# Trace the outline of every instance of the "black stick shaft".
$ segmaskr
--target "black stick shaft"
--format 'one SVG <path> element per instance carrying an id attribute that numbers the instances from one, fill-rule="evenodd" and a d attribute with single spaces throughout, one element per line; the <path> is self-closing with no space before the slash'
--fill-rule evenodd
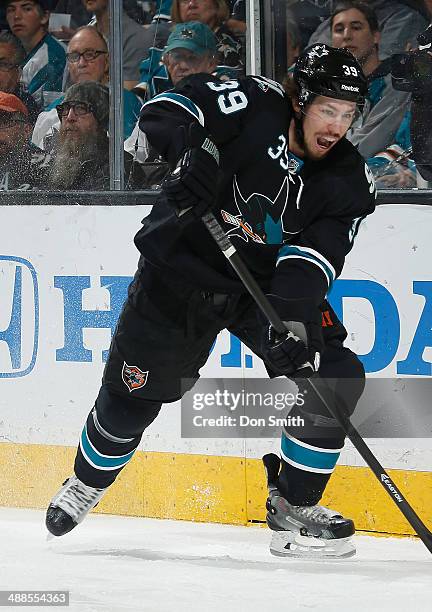
<path id="1" fill-rule="evenodd" d="M 402 494 L 376 458 L 359 433 L 354 427 L 347 415 L 336 406 L 330 406 L 314 383 L 312 379 L 308 379 L 309 384 L 329 412 L 339 423 L 345 433 L 384 489 L 427 548 L 432 554 L 432 534 Z M 230 239 L 224 232 L 219 223 L 211 212 L 205 214 L 202 219 L 208 230 L 236 272 L 250 294 L 277 333 L 282 334 L 286 333 L 286 328 L 279 316 L 255 280 L 237 252 Z"/>
<path id="2" fill-rule="evenodd" d="M 236 272 L 242 282 L 272 326 L 278 334 L 282 334 L 286 333 L 286 328 L 275 310 L 266 297 L 253 276 L 240 257 L 228 236 L 224 232 L 219 223 L 211 212 L 204 214 L 202 219 L 208 230 L 218 245 L 222 252 Z"/>

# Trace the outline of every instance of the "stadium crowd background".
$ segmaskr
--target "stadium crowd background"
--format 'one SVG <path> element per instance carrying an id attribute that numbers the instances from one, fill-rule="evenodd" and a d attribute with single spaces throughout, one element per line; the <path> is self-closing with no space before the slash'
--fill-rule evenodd
<path id="1" fill-rule="evenodd" d="M 0 190 L 106 190 L 110 188 L 109 105 L 110 20 L 108 0 L 0 0 Z M 426 28 L 432 17 L 432 0 L 272 0 L 283 8 L 283 23 L 274 24 L 284 32 L 284 45 L 274 45 L 275 65 L 284 67 L 267 76 L 283 81 L 288 79 L 298 53 L 311 42 L 324 42 L 349 49 L 361 63 L 369 82 L 369 96 L 362 113 L 347 136 L 358 146 L 373 171 L 379 188 L 413 188 L 419 183 L 410 142 L 411 93 L 394 90 L 391 77 L 391 55 L 417 47 L 416 36 Z M 125 184 L 127 189 L 159 188 L 167 168 L 138 129 L 137 122 L 143 102 L 171 88 L 183 77 L 195 72 L 214 73 L 223 80 L 236 78 L 245 73 L 247 36 L 246 0 L 122 0 L 123 63 L 123 129 L 125 156 Z"/>

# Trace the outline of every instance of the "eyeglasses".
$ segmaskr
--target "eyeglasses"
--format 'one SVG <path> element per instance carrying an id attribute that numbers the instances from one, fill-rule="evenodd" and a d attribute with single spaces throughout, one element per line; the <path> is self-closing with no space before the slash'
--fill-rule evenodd
<path id="1" fill-rule="evenodd" d="M 0 72 L 9 72 L 19 67 L 19 64 L 17 64 L 5 61 L 0 61 Z"/>
<path id="2" fill-rule="evenodd" d="M 78 63 L 82 56 L 86 62 L 92 62 L 96 60 L 100 55 L 107 54 L 107 51 L 95 50 L 88 49 L 81 53 L 79 52 L 72 52 L 66 54 L 67 61 L 70 63 Z"/>
<path id="3" fill-rule="evenodd" d="M 71 109 L 73 110 L 75 115 L 79 117 L 83 116 L 90 113 L 94 113 L 94 109 L 92 105 L 87 103 L 81 102 L 66 102 L 62 104 L 59 104 L 56 108 L 58 116 L 60 120 L 68 116 Z"/>

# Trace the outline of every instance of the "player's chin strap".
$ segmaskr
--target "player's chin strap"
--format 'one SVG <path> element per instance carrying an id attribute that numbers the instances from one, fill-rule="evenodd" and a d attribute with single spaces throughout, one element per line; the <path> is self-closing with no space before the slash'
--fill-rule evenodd
<path id="1" fill-rule="evenodd" d="M 327 410 L 336 420 L 382 486 L 428 549 L 432 554 L 432 534 L 407 501 L 371 451 L 351 422 L 343 405 L 339 406 L 342 402 L 341 397 L 334 405 L 330 405 L 315 384 L 312 378 L 305 379 Z M 277 334 L 284 336 L 287 332 L 287 328 L 272 305 L 267 298 L 241 258 L 230 240 L 212 213 L 208 212 L 202 217 L 202 221 L 254 300 Z"/>

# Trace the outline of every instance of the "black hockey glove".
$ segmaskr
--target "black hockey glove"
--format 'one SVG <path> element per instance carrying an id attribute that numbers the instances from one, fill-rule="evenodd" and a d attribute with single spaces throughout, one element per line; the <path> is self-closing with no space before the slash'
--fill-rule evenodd
<path id="1" fill-rule="evenodd" d="M 286 299 L 273 295 L 267 295 L 269 300 L 286 325 L 288 331 L 284 336 L 277 335 L 272 326 L 267 323 L 264 332 L 262 347 L 263 358 L 269 368 L 279 375 L 283 375 L 295 377 L 310 377 L 318 371 L 320 363 L 320 354 L 323 348 L 323 343 L 321 327 L 322 323 L 322 315 L 318 308 L 307 299 Z"/>
<path id="2" fill-rule="evenodd" d="M 180 218 L 187 213 L 189 217 L 198 218 L 210 210 L 216 199 L 220 172 L 219 167 L 219 152 L 217 147 L 211 139 L 207 131 L 198 123 L 194 123 L 189 126 L 189 131 L 186 138 L 187 147 L 179 159 L 175 169 L 165 179 L 162 188 L 166 196 L 168 205 L 175 209 L 177 214 Z"/>

